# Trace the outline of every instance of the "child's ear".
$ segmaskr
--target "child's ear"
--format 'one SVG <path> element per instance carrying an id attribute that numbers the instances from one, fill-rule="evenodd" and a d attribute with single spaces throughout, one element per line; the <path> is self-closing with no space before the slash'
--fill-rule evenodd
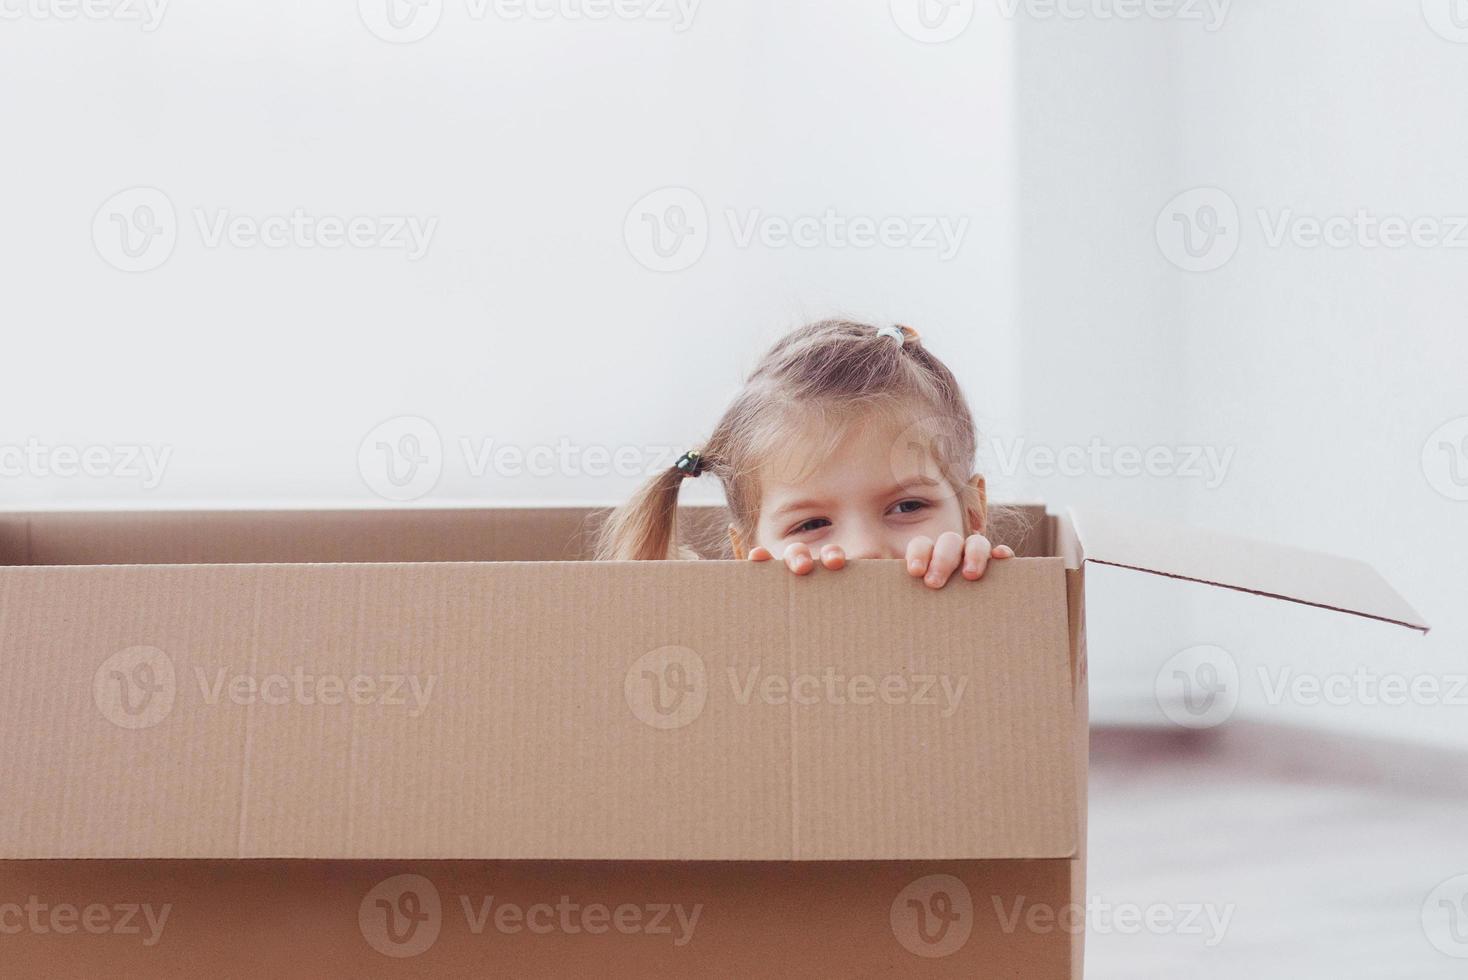
<path id="1" fill-rule="evenodd" d="M 968 485 L 973 491 L 967 513 L 972 533 L 987 534 L 987 492 L 985 478 L 981 475 L 975 474 L 970 479 Z"/>
<path id="2" fill-rule="evenodd" d="M 731 523 L 728 528 L 728 534 L 733 555 L 736 560 L 745 560 L 747 556 L 747 551 L 735 526 Z"/>

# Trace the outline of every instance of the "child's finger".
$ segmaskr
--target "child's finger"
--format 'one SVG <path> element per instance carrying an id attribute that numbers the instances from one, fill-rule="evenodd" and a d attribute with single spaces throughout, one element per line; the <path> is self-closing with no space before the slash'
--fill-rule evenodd
<path id="1" fill-rule="evenodd" d="M 975 534 L 969 536 L 966 542 L 963 575 L 967 580 L 976 581 L 982 578 L 991 555 L 994 551 L 989 540 L 983 534 Z"/>
<path id="2" fill-rule="evenodd" d="M 1015 558 L 1015 553 L 1011 547 L 1005 545 L 995 547 L 992 552 L 992 557 L 998 559 Z"/>
<path id="3" fill-rule="evenodd" d="M 835 570 L 843 568 L 847 559 L 843 549 L 837 545 L 827 545 L 821 549 L 820 554 L 822 564 L 826 569 Z"/>
<path id="4" fill-rule="evenodd" d="M 768 548 L 761 546 L 757 546 L 750 551 L 747 558 L 752 561 L 761 562 L 772 560 L 773 556 L 772 552 Z"/>
<path id="5" fill-rule="evenodd" d="M 964 540 L 958 533 L 946 532 L 939 536 L 934 546 L 932 556 L 925 579 L 925 584 L 932 588 L 940 588 L 944 586 L 963 558 Z"/>
<path id="6" fill-rule="evenodd" d="M 926 573 L 931 556 L 934 542 L 926 536 L 919 536 L 912 539 L 907 547 L 906 556 L 908 572 L 913 577 L 921 577 Z"/>
<path id="7" fill-rule="evenodd" d="M 787 547 L 784 556 L 784 560 L 788 568 L 796 574 L 801 575 L 808 574 L 814 569 L 815 563 L 809 548 L 806 544 L 798 542 Z"/>

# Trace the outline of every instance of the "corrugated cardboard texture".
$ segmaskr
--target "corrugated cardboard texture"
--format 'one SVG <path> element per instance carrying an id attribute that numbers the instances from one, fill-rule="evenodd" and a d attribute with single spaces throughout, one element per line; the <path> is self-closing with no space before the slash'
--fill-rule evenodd
<path id="1" fill-rule="evenodd" d="M 1078 850 L 1071 867 L 1071 895 L 1086 896 L 1088 820 L 1089 736 L 1088 666 L 1084 570 L 1078 567 L 1067 567 L 1066 575 L 1068 594 L 1073 685 L 1078 809 Z M 1062 520 L 1058 525 L 1058 547 L 1062 554 L 1074 553 L 1076 549 L 1069 521 Z M 1072 949 L 1074 977 L 1078 980 L 1083 974 L 1085 936 L 1083 932 L 1075 936 Z"/>
<path id="2" fill-rule="evenodd" d="M 0 862 L 0 918 L 8 902 L 24 906 L 34 895 L 41 931 L 34 930 L 24 907 L 4 921 L 24 927 L 0 941 L 0 972 L 9 980 L 191 977 L 236 978 L 489 977 L 750 978 L 883 977 L 1069 979 L 1080 910 L 1070 907 L 1070 862 L 827 863 L 319 862 L 62 862 Z M 93 933 L 79 925 L 77 914 L 61 919 L 65 935 L 52 930 L 50 915 L 64 907 L 90 911 Z"/>
<path id="3" fill-rule="evenodd" d="M 99 512 L 0 513 L 0 565 L 205 564 L 280 562 L 400 562 L 582 560 L 590 558 L 594 531 L 608 511 L 594 508 L 509 508 L 441 509 Z M 994 508 L 992 536 L 997 543 L 1008 543 L 1023 557 L 1049 556 L 1045 540 L 1046 517 L 1041 505 L 1007 505 Z M 721 507 L 688 507 L 680 510 L 680 532 L 705 558 L 727 557 L 727 511 Z"/>
<path id="4" fill-rule="evenodd" d="M 23 802 L 0 827 L 0 857 L 195 858 L 927 859 L 1071 856 L 1077 848 L 1077 757 L 1065 575 L 1059 558 L 996 563 L 982 584 L 956 582 L 936 593 L 905 577 L 899 562 L 865 562 L 799 580 L 779 566 L 735 562 L 14 567 L 0 569 L 0 741 L 7 746 L 0 798 Z M 339 701 L 365 679 L 374 694 L 364 703 L 321 704 L 331 690 Z"/>
<path id="5" fill-rule="evenodd" d="M 25 541 L 24 564 L 83 565 L 126 564 L 487 561 L 572 560 L 588 557 L 591 529 L 602 512 L 580 508 L 463 509 L 459 510 L 343 510 L 72 512 L 0 515 L 0 542 Z M 687 522 L 696 529 L 702 518 L 716 518 L 710 510 L 690 513 Z"/>
<path id="6" fill-rule="evenodd" d="M 1088 510 L 1072 509 L 1071 516 L 1087 561 L 1133 569 L 1320 607 L 1427 631 L 1425 620 L 1371 567 L 1360 561 L 1186 526 Z"/>

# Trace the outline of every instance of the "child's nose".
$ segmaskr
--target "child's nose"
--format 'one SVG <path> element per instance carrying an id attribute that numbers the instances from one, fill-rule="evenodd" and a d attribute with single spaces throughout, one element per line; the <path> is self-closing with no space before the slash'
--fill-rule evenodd
<path id="1" fill-rule="evenodd" d="M 876 539 L 858 539 L 848 543 L 842 547 L 847 557 L 854 560 L 887 558 L 900 556 L 888 554 L 884 543 Z"/>

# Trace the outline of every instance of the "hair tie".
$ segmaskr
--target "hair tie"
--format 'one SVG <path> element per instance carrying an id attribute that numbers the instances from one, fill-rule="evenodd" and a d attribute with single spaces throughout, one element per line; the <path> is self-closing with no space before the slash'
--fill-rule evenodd
<path id="1" fill-rule="evenodd" d="M 697 451 L 688 451 L 676 461 L 675 468 L 686 478 L 692 477 L 696 478 L 702 475 L 705 467 L 705 462 L 701 454 Z"/>
<path id="2" fill-rule="evenodd" d="M 878 336 L 889 337 L 896 341 L 899 348 L 904 347 L 908 340 L 919 341 L 920 335 L 917 330 L 909 326 L 898 324 L 878 328 L 876 332 Z"/>

